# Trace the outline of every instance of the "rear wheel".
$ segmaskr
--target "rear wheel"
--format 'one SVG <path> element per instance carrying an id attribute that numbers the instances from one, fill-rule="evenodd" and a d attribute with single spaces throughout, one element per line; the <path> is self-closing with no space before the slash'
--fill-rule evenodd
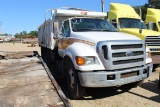
<path id="1" fill-rule="evenodd" d="M 44 47 L 41 46 L 41 56 L 43 60 L 44 57 Z"/>
<path id="2" fill-rule="evenodd" d="M 67 87 L 70 95 L 75 99 L 82 98 L 84 96 L 85 92 L 85 87 L 81 86 L 78 76 L 78 72 L 74 67 L 73 63 L 72 62 L 68 57 L 66 61 L 65 59 L 65 70 L 67 73 L 66 72 L 67 82 Z"/>
<path id="3" fill-rule="evenodd" d="M 46 49 L 46 63 L 48 64 L 52 64 L 51 57 L 51 50 L 47 48 Z"/>

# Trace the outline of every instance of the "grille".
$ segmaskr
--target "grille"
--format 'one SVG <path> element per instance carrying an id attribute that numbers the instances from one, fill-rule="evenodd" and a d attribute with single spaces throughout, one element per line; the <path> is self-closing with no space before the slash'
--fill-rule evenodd
<path id="1" fill-rule="evenodd" d="M 129 45 L 131 44 L 126 44 L 124 45 L 113 45 L 110 47 L 114 50 L 119 49 L 124 49 L 137 48 L 142 48 L 143 45 L 141 44 L 137 44 Z"/>
<path id="2" fill-rule="evenodd" d="M 124 60 L 113 61 L 113 65 L 117 65 L 130 63 L 140 62 L 144 61 L 143 58 L 138 58 L 140 59 L 136 59 Z"/>
<path id="3" fill-rule="evenodd" d="M 160 49 L 156 48 L 158 49 L 152 49 L 152 48 L 149 50 L 154 51 L 160 51 Z"/>
<path id="4" fill-rule="evenodd" d="M 119 41 L 115 40 L 116 41 L 112 40 L 114 41 L 104 41 L 98 42 L 96 47 L 97 51 L 98 54 L 104 66 L 107 70 L 119 69 L 132 67 L 144 65 L 145 63 L 145 56 L 146 58 L 145 52 L 146 54 L 144 42 L 140 40 L 117 40 Z"/>
<path id="5" fill-rule="evenodd" d="M 133 54 L 130 55 L 127 54 L 127 52 L 116 53 L 112 53 L 112 57 L 125 57 L 134 56 L 143 55 L 143 51 L 139 51 L 135 52 L 137 51 L 131 53 Z"/>
<path id="6" fill-rule="evenodd" d="M 146 36 L 145 42 L 147 46 L 160 46 L 160 36 Z"/>

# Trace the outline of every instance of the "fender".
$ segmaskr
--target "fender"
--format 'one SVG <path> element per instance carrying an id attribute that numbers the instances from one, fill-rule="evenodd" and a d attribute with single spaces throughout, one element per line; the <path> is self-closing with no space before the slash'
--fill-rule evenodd
<path id="1" fill-rule="evenodd" d="M 85 70 L 83 69 L 88 70 L 89 67 L 90 69 L 94 70 L 90 65 L 90 67 L 88 66 L 84 66 L 86 67 L 82 66 L 78 66 L 76 63 L 75 58 L 77 56 L 95 56 L 98 60 L 100 64 L 97 66 L 100 66 L 95 69 L 103 69 L 103 70 L 105 69 L 98 56 L 96 52 L 96 47 L 94 46 L 88 45 L 84 43 L 80 43 L 76 42 L 74 43 L 68 47 L 67 48 L 65 52 L 64 58 L 65 56 L 69 56 L 72 61 L 74 65 L 75 69 L 80 70 Z"/>

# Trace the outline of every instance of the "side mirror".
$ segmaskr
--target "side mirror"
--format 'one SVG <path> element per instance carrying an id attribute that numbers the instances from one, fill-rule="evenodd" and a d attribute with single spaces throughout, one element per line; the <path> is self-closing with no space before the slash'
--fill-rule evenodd
<path id="1" fill-rule="evenodd" d="M 153 23 L 151 22 L 148 23 L 148 28 L 149 30 L 153 30 Z"/>
<path id="2" fill-rule="evenodd" d="M 120 26 L 118 22 L 113 21 L 109 21 L 113 26 L 119 30 Z"/>
<path id="3" fill-rule="evenodd" d="M 60 33 L 59 36 L 62 37 L 66 37 L 64 33 Z"/>
<path id="4" fill-rule="evenodd" d="M 140 21 L 140 25 L 139 32 L 141 35 L 143 27 L 144 23 L 143 21 Z"/>
<path id="5" fill-rule="evenodd" d="M 59 33 L 59 28 L 57 20 L 56 22 L 53 22 L 53 32 L 57 37 Z"/>

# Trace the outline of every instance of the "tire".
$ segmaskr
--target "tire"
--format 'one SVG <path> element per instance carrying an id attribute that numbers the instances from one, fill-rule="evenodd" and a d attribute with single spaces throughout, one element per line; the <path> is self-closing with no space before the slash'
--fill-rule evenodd
<path id="1" fill-rule="evenodd" d="M 50 65 L 52 64 L 51 57 L 51 51 L 50 53 L 51 50 L 47 48 L 46 49 L 46 63 Z"/>
<path id="2" fill-rule="evenodd" d="M 65 67 L 64 67 L 66 72 L 67 82 L 67 86 L 69 93 L 73 99 L 78 99 L 83 97 L 85 93 L 85 87 L 81 86 L 78 76 L 78 72 L 74 67 L 73 63 L 72 62 L 68 57 L 66 61 L 65 59 Z"/>
<path id="3" fill-rule="evenodd" d="M 46 48 L 42 46 L 41 47 L 41 56 L 42 58 L 46 63 L 47 59 L 47 48 Z"/>
<path id="4" fill-rule="evenodd" d="M 41 56 L 43 60 L 44 57 L 44 47 L 41 46 Z"/>
<path id="5" fill-rule="evenodd" d="M 152 69 L 153 72 L 157 70 L 155 69 L 159 67 L 159 64 L 153 64 L 153 71 Z"/>
<path id="6" fill-rule="evenodd" d="M 51 64 L 56 64 L 56 63 L 58 60 L 62 60 L 62 57 L 61 59 L 58 53 L 58 47 L 53 48 L 55 49 L 49 51 L 49 55 L 50 59 L 49 57 Z"/>

